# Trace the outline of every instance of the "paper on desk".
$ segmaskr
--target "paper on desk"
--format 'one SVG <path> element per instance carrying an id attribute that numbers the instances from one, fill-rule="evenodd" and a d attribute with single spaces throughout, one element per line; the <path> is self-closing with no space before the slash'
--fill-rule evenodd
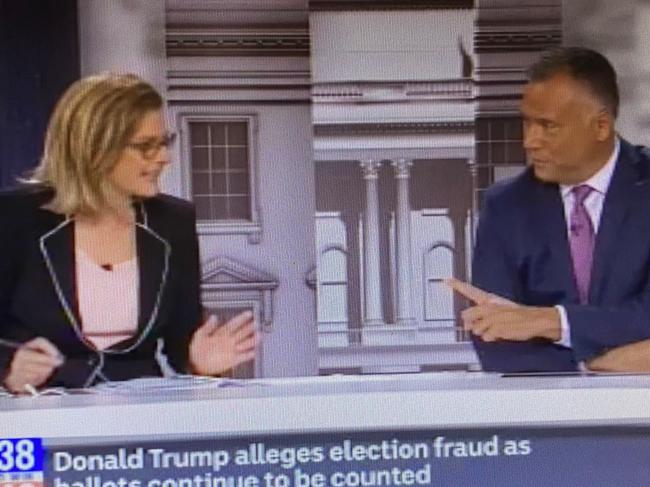
<path id="1" fill-rule="evenodd" d="M 168 377 L 152 377 L 138 378 L 125 381 L 118 381 L 101 383 L 92 388 L 99 392 L 125 392 L 130 393 L 177 390 L 189 390 L 209 388 L 240 386 L 249 385 L 252 381 L 188 375 L 176 375 Z"/>
<path id="2" fill-rule="evenodd" d="M 46 396 L 60 396 L 67 395 L 70 393 L 68 389 L 61 387 L 46 388 L 38 390 L 32 394 L 16 394 L 9 391 L 1 387 L 0 388 L 0 397 L 7 397 L 24 398 Z"/>

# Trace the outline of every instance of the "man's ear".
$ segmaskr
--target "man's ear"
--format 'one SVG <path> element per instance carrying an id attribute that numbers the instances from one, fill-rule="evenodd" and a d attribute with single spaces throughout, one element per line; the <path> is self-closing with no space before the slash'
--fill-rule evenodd
<path id="1" fill-rule="evenodd" d="M 612 136 L 614 129 L 614 119 L 607 109 L 603 109 L 599 111 L 594 120 L 594 127 L 596 138 L 600 143 L 607 140 Z"/>

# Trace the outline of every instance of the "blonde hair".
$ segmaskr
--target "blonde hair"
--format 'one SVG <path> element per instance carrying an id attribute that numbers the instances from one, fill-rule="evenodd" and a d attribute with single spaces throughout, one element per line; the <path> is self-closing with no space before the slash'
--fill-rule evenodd
<path id="1" fill-rule="evenodd" d="M 160 95 L 151 85 L 135 75 L 107 73 L 85 77 L 72 84 L 58 101 L 50 118 L 46 133 L 43 154 L 40 162 L 28 182 L 42 184 L 54 189 L 54 196 L 48 205 L 51 210 L 64 214 L 95 214 L 109 206 L 111 188 L 106 177 L 115 166 L 121 153 L 146 113 L 160 109 L 163 103 Z"/>

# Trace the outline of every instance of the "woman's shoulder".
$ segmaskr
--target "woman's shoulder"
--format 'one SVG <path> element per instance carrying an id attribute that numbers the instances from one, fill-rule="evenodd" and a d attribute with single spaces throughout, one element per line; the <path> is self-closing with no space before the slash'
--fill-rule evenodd
<path id="1" fill-rule="evenodd" d="M 143 201 L 144 215 L 141 215 L 139 219 L 158 231 L 161 235 L 165 235 L 169 238 L 194 234 L 196 231 L 196 217 L 193 203 L 180 198 L 165 194 L 160 194 L 156 196 Z"/>
<path id="2" fill-rule="evenodd" d="M 139 217 L 148 226 L 153 229 L 165 238 L 175 241 L 178 239 L 185 239 L 196 234 L 196 220 L 194 206 L 192 202 L 166 194 L 161 194 L 143 201 L 142 207 L 145 213 Z"/>
<path id="3" fill-rule="evenodd" d="M 18 214 L 24 211 L 36 210 L 48 202 L 53 197 L 53 190 L 41 185 L 21 185 L 8 188 L 0 189 L 0 211 L 3 215 L 12 214 Z"/>
<path id="4" fill-rule="evenodd" d="M 52 219 L 56 215 L 48 212 L 43 214 L 43 206 L 52 198 L 53 192 L 47 188 L 40 186 L 25 185 L 11 188 L 0 189 L 0 226 L 3 230 L 2 235 L 3 245 L 11 241 L 13 245 L 19 246 L 25 243 L 24 239 L 39 229 L 46 230 L 56 223 Z"/>
<path id="5" fill-rule="evenodd" d="M 144 205 L 148 213 L 149 213 L 153 216 L 160 214 L 167 216 L 177 216 L 183 218 L 194 218 L 195 211 L 194 208 L 194 204 L 190 201 L 167 194 L 162 193 L 144 201 Z"/>

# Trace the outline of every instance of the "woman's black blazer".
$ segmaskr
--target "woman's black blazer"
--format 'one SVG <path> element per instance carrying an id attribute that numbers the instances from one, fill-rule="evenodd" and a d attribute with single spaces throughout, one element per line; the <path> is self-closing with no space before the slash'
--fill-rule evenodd
<path id="1" fill-rule="evenodd" d="M 186 371 L 188 346 L 192 334 L 201 321 L 199 257 L 194 208 L 189 202 L 166 195 L 161 195 L 136 203 L 136 237 L 139 274 L 139 317 L 136 335 L 101 352 L 95 349 L 83 336 L 76 291 L 74 247 L 74 220 L 42 208 L 52 196 L 52 192 L 42 188 L 21 188 L 0 193 L 0 337 L 22 342 L 41 336 L 52 342 L 67 359 L 48 381 L 47 386 L 84 387 L 105 380 L 121 380 L 162 374 L 156 355 L 159 339 L 168 362 L 178 372 Z M 15 350 L 0 345 L 0 379 L 4 379 Z M 120 296 L 116 293 L 114 306 L 121 306 Z"/>

